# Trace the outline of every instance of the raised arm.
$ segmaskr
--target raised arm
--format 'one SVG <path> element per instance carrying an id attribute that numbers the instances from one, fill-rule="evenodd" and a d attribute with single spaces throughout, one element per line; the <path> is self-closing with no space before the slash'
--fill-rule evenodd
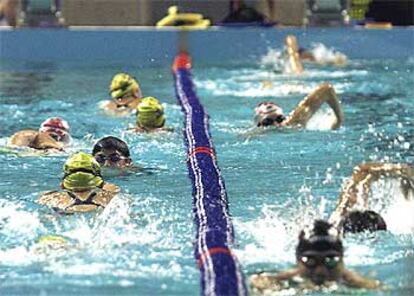
<path id="1" fill-rule="evenodd" d="M 303 67 L 298 53 L 298 49 L 296 37 L 292 35 L 288 35 L 285 41 L 289 68 L 293 74 L 299 74 L 303 72 Z"/>
<path id="2" fill-rule="evenodd" d="M 371 188 L 372 183 L 378 180 L 382 177 L 401 178 L 401 187 L 405 196 L 408 197 L 409 190 L 414 190 L 414 168 L 412 165 L 404 164 L 380 163 L 367 163 L 356 166 L 353 171 L 351 178 L 343 187 L 339 197 L 339 201 L 335 210 L 331 217 L 330 221 L 336 225 L 337 225 L 342 217 L 356 206 L 363 208 L 367 207 L 368 198 Z"/>
<path id="3" fill-rule="evenodd" d="M 335 114 L 336 118 L 335 124 L 333 124 L 332 129 L 336 129 L 340 127 L 344 119 L 343 110 L 335 91 L 332 85 L 328 83 L 323 83 L 314 91 L 303 99 L 293 111 L 289 115 L 286 121 L 286 125 L 302 126 L 303 128 L 307 124 L 310 119 L 319 109 L 323 103 L 327 103 L 331 107 Z"/>

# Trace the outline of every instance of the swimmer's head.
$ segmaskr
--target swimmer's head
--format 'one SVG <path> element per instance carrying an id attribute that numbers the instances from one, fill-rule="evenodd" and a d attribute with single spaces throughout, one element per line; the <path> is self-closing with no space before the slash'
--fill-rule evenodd
<path id="1" fill-rule="evenodd" d="M 141 98 L 141 90 L 139 85 L 137 81 L 131 76 L 125 73 L 117 73 L 113 78 L 110 85 L 110 94 L 113 100 L 115 100 L 118 105 L 128 105 L 132 100 Z"/>
<path id="2" fill-rule="evenodd" d="M 138 104 L 137 111 L 137 115 L 136 120 L 137 126 L 145 129 L 149 129 L 160 128 L 164 126 L 166 120 L 164 114 L 164 108 L 156 98 L 152 97 L 146 97 Z"/>
<path id="3" fill-rule="evenodd" d="M 296 248 L 296 257 L 298 266 L 302 271 L 303 276 L 309 279 L 317 285 L 321 285 L 327 282 L 339 280 L 344 267 L 343 258 L 343 245 L 338 233 L 334 227 L 326 221 L 320 220 L 316 220 L 312 228 L 308 229 L 302 230 L 299 236 L 299 242 Z"/>
<path id="4" fill-rule="evenodd" d="M 91 190 L 98 187 L 102 187 L 104 183 L 103 179 L 101 175 L 101 169 L 99 164 L 92 155 L 82 152 L 78 152 L 68 158 L 64 165 L 64 175 L 62 183 L 62 187 L 70 191 L 84 191 Z"/>
<path id="5" fill-rule="evenodd" d="M 112 136 L 108 136 L 101 139 L 94 145 L 92 153 L 96 160 L 101 166 L 114 167 L 125 167 L 131 165 L 132 161 L 130 157 L 130 152 L 128 147 L 126 143 L 120 139 Z"/>
<path id="6" fill-rule="evenodd" d="M 254 121 L 255 119 L 256 126 L 261 127 L 271 126 L 274 125 L 278 126 L 282 124 L 282 123 L 286 118 L 283 113 L 283 112 L 282 108 L 281 108 L 272 102 L 261 102 L 256 106 L 255 111 L 255 116 Z"/>
<path id="7" fill-rule="evenodd" d="M 345 216 L 342 221 L 342 225 L 344 233 L 348 232 L 352 233 L 356 233 L 366 231 L 372 232 L 382 230 L 388 230 L 384 219 L 377 213 L 373 211 L 352 211 Z"/>
<path id="8" fill-rule="evenodd" d="M 52 117 L 47 119 L 42 123 L 40 127 L 39 132 L 45 133 L 47 134 L 55 140 L 59 142 L 68 143 L 71 141 L 70 133 L 70 129 L 69 125 L 67 121 L 58 117 Z"/>

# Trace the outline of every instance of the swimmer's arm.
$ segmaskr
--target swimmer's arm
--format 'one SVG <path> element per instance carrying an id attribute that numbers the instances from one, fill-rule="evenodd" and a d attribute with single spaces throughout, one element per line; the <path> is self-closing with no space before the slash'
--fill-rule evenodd
<path id="1" fill-rule="evenodd" d="M 289 115 L 286 121 L 285 125 L 291 125 L 306 126 L 311 117 L 316 113 L 323 103 L 327 103 L 331 107 L 334 112 L 336 117 L 336 121 L 332 128 L 333 129 L 338 129 L 343 122 L 344 118 L 342 107 L 337 96 L 332 84 L 325 83 L 320 85 L 317 89 L 303 99 L 293 111 Z"/>
<path id="2" fill-rule="evenodd" d="M 288 280 L 296 276 L 300 275 L 300 270 L 297 268 L 289 270 L 276 274 L 274 274 L 264 273 L 256 274 L 250 277 L 250 285 L 254 288 L 260 290 L 262 290 L 280 287 L 280 282 L 284 280 Z"/>
<path id="3" fill-rule="evenodd" d="M 116 185 L 111 183 L 104 183 L 102 190 L 103 189 L 107 191 L 111 192 L 115 194 L 120 192 L 120 188 Z"/>
<path id="4" fill-rule="evenodd" d="M 381 285 L 380 281 L 367 278 L 363 277 L 357 273 L 349 270 L 344 270 L 343 275 L 343 279 L 345 284 L 351 287 L 363 288 L 368 289 L 377 289 L 381 287 Z"/>
<path id="5" fill-rule="evenodd" d="M 286 38 L 285 42 L 287 50 L 288 60 L 289 63 L 292 70 L 295 74 L 299 74 L 303 72 L 303 68 L 298 52 L 297 46 L 297 42 L 295 36 L 289 34 Z"/>

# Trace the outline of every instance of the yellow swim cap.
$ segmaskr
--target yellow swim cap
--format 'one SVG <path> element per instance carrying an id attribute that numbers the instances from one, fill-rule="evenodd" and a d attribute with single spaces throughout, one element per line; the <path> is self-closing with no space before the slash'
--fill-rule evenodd
<path id="1" fill-rule="evenodd" d="M 64 171 L 65 175 L 62 184 L 63 188 L 73 191 L 82 191 L 91 189 L 102 186 L 104 182 L 101 176 L 101 171 L 99 163 L 95 159 L 92 155 L 82 152 L 78 152 L 69 158 L 64 165 Z"/>
<path id="2" fill-rule="evenodd" d="M 141 100 L 137 107 L 137 116 L 136 121 L 138 126 L 142 128 L 159 128 L 164 126 L 165 122 L 164 112 L 164 108 L 156 98 L 152 97 L 146 97 Z"/>
<path id="3" fill-rule="evenodd" d="M 125 73 L 117 73 L 113 78 L 110 87 L 110 93 L 112 98 L 115 99 L 120 98 L 128 94 L 130 94 L 136 91 L 138 91 L 141 95 L 141 91 L 139 85 L 135 79 L 129 75 Z"/>

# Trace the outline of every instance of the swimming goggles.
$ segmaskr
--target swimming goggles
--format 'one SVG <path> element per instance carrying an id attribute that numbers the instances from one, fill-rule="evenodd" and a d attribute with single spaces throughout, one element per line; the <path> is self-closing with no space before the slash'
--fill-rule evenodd
<path id="1" fill-rule="evenodd" d="M 327 267 L 329 269 L 333 269 L 338 265 L 341 260 L 341 256 L 337 256 L 333 255 L 325 256 L 309 255 L 307 256 L 302 256 L 301 255 L 300 260 L 306 267 L 311 269 L 315 268 L 319 265 L 323 265 Z"/>
<path id="2" fill-rule="evenodd" d="M 113 153 L 109 155 L 99 154 L 95 155 L 95 158 L 97 162 L 101 164 L 108 160 L 111 162 L 118 162 L 118 161 L 126 159 L 127 158 L 117 153 Z"/>
<path id="3" fill-rule="evenodd" d="M 274 124 L 275 123 L 281 123 L 285 120 L 285 116 L 283 115 L 277 115 L 276 117 L 272 118 L 273 117 L 268 117 L 259 122 L 258 126 L 269 126 Z"/>

